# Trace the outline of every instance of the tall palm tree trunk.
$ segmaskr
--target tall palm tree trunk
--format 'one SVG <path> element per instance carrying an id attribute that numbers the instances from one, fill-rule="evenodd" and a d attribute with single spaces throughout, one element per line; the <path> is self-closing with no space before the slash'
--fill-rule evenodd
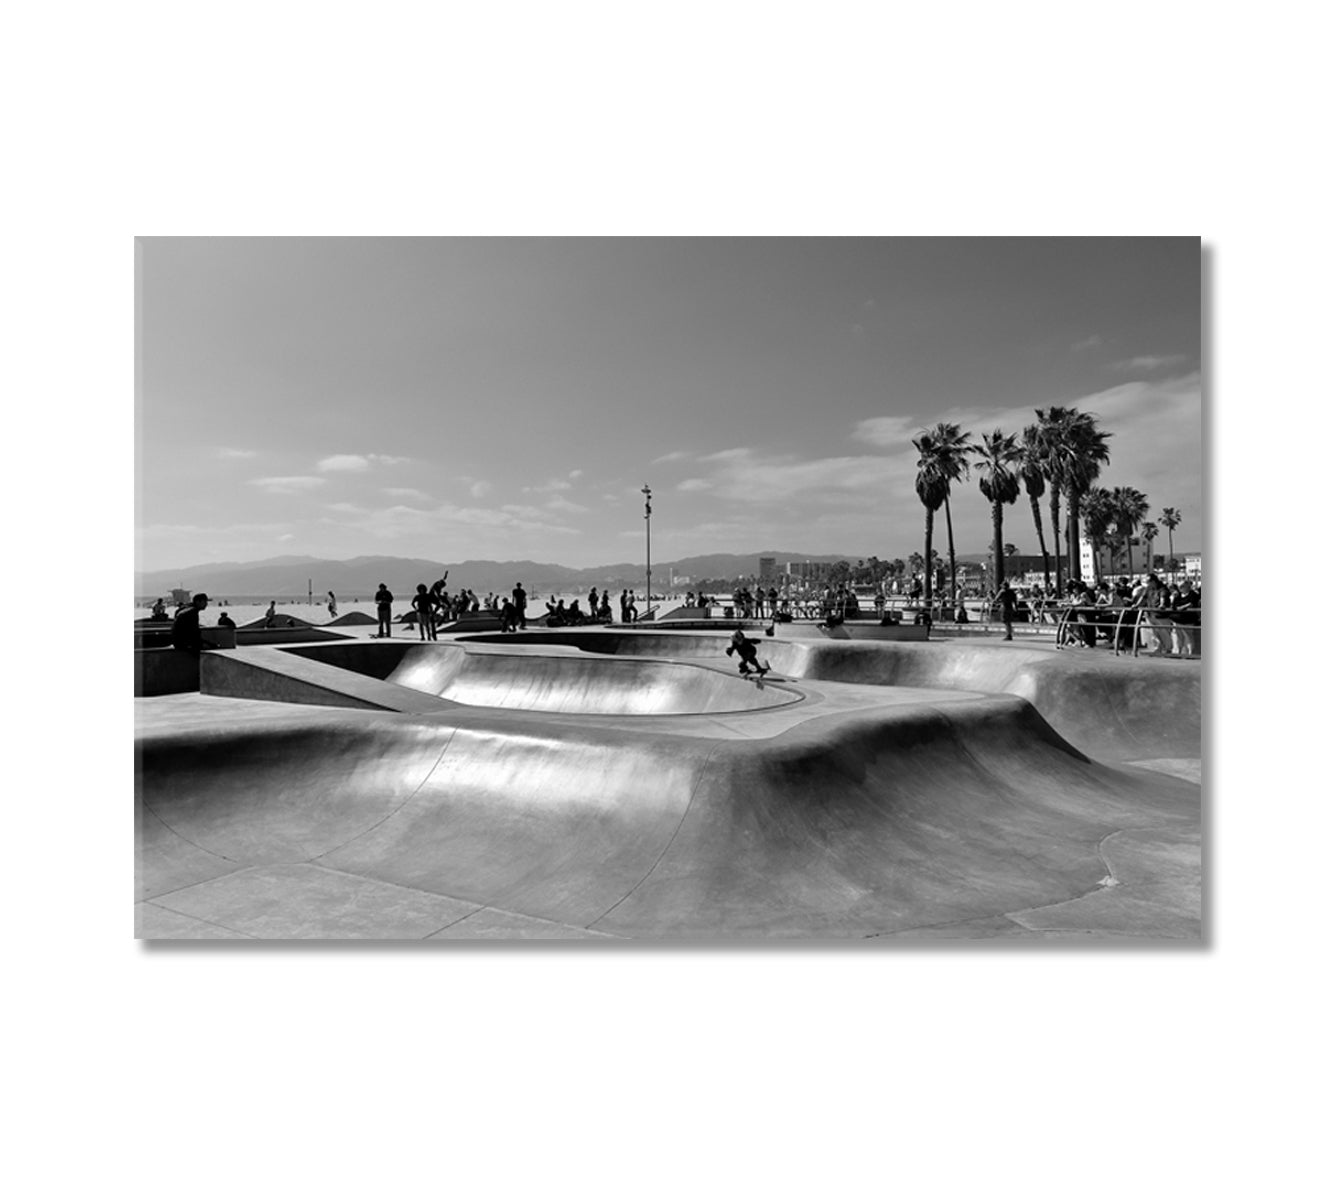
<path id="1" fill-rule="evenodd" d="M 1029 495 L 1038 541 L 1044 564 L 1044 588 L 1050 588 L 1051 583 L 1050 576 L 1050 563 L 1049 556 L 1045 541 L 1045 537 L 1038 496 Z"/>
<path id="2" fill-rule="evenodd" d="M 993 544 L 993 559 L 995 586 L 999 590 L 1006 577 L 1003 543 L 1003 504 L 998 498 L 992 502 Z"/>
<path id="3" fill-rule="evenodd" d="M 1053 487 L 1050 500 L 1051 520 L 1053 531 L 1053 557 L 1055 562 L 1056 588 L 1058 595 L 1062 593 L 1062 562 L 1060 548 L 1060 495 L 1058 490 Z"/>
<path id="4" fill-rule="evenodd" d="M 957 606 L 957 593 L 955 553 L 955 548 L 952 530 L 952 522 L 949 498 L 947 493 L 944 503 L 947 526 L 948 551 L 950 567 L 950 598 L 952 607 Z"/>
<path id="5" fill-rule="evenodd" d="M 1171 576 L 1174 582 L 1176 578 L 1176 567 L 1173 543 L 1172 531 L 1171 527 L 1168 528 L 1169 548 L 1169 560 L 1171 564 Z"/>
<path id="6" fill-rule="evenodd" d="M 924 560 L 924 601 L 927 611 L 930 611 L 932 596 L 932 579 L 933 573 L 931 566 L 933 525 L 934 521 L 934 510 L 928 508 L 926 509 Z"/>
<path id="7" fill-rule="evenodd" d="M 1079 532 L 1080 514 L 1080 495 L 1072 491 L 1068 498 L 1067 554 L 1069 561 L 1069 574 L 1071 579 L 1082 579 L 1082 565 L 1080 559 Z"/>

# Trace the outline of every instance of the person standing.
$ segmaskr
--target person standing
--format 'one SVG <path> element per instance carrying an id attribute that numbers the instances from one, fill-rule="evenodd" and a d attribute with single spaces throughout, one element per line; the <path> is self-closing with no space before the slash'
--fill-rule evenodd
<path id="1" fill-rule="evenodd" d="M 337 618 L 337 604 L 334 592 L 331 590 L 327 592 L 328 599 L 327 606 L 331 619 Z"/>
<path id="2" fill-rule="evenodd" d="M 1001 619 L 1006 629 L 1004 640 L 1009 641 L 1013 640 L 1013 625 L 1015 614 L 1016 596 L 1008 580 L 1002 579 L 1001 587 L 998 596 Z"/>
<path id="3" fill-rule="evenodd" d="M 518 629 L 526 629 L 526 621 L 527 594 L 521 582 L 518 582 L 512 592 L 512 599 L 516 614 Z"/>
<path id="4" fill-rule="evenodd" d="M 379 638 L 392 636 L 391 624 L 392 618 L 391 608 L 394 596 L 382 581 L 374 597 L 377 608 L 378 630 L 374 636 Z"/>
<path id="5" fill-rule="evenodd" d="M 437 640 L 433 598 L 424 583 L 418 583 L 416 590 L 416 594 L 413 600 L 413 607 L 416 612 L 419 631 L 419 640 Z"/>

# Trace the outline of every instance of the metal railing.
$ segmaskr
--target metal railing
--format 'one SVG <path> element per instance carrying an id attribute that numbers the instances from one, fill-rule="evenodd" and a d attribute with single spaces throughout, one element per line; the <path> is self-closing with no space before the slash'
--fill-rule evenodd
<path id="1" fill-rule="evenodd" d="M 1203 608 L 1154 609 L 1128 606 L 1115 609 L 1070 605 L 1063 608 L 1056 629 L 1056 645 L 1058 649 L 1077 642 L 1086 646 L 1095 645 L 1099 635 L 1109 630 L 1112 649 L 1118 657 L 1125 651 L 1138 658 L 1141 651 L 1159 657 L 1200 658 Z M 1194 623 L 1181 622 L 1173 618 L 1175 613 L 1195 617 Z M 1089 630 L 1094 641 L 1089 641 Z M 1143 645 L 1151 640 L 1153 645 Z"/>

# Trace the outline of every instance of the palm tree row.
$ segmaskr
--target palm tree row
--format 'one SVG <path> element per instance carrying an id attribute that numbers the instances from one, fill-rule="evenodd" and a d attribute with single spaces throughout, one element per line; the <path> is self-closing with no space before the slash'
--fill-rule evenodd
<path id="1" fill-rule="evenodd" d="M 979 488 L 992 507 L 993 577 L 998 583 L 1006 578 L 1003 510 L 1024 492 L 1028 496 L 1043 562 L 1045 585 L 1051 586 L 1051 563 L 1054 557 L 1056 589 L 1061 592 L 1066 578 L 1080 577 L 1079 548 L 1081 523 L 1097 557 L 1104 546 L 1122 543 L 1133 571 L 1133 536 L 1142 529 L 1150 565 L 1157 525 L 1145 521 L 1149 507 L 1144 493 L 1129 487 L 1104 488 L 1097 486 L 1102 467 L 1109 462 L 1109 432 L 1099 429 L 1096 416 L 1072 408 L 1054 406 L 1035 410 L 1037 420 L 1017 435 L 995 429 L 976 442 L 956 424 L 941 422 L 912 439 L 918 454 L 916 491 L 926 510 L 925 552 L 920 561 L 932 562 L 935 513 L 945 509 L 949 555 L 951 603 L 957 602 L 955 551 L 949 502 L 953 485 L 977 470 Z M 1169 536 L 1169 556 L 1175 555 L 1171 536 L 1181 520 L 1177 509 L 1165 508 L 1160 516 Z M 1048 496 L 1053 550 L 1049 555 L 1039 501 Z M 934 582 L 929 571 L 925 583 L 925 599 L 930 604 Z M 1066 554 L 1061 553 L 1062 529 L 1066 540 Z M 1067 509 L 1063 526 L 1061 509 L 1063 501 Z"/>
<path id="2" fill-rule="evenodd" d="M 926 510 L 925 559 L 930 560 L 935 513 L 944 506 L 949 540 L 951 603 L 957 602 L 955 559 L 949 501 L 951 485 L 970 474 L 969 453 L 981 457 L 971 465 L 979 472 L 978 486 L 991 505 L 993 530 L 993 577 L 998 583 L 1005 578 L 1003 527 L 1003 507 L 1016 501 L 1022 487 L 1029 497 L 1044 563 L 1044 579 L 1050 584 L 1049 562 L 1038 501 L 1044 492 L 1049 495 L 1058 591 L 1062 585 L 1062 560 L 1060 552 L 1060 506 L 1063 498 L 1068 504 L 1068 547 L 1072 574 L 1078 574 L 1078 544 L 1081 504 L 1108 459 L 1107 442 L 1111 435 L 1097 428 L 1096 418 L 1073 409 L 1054 406 L 1036 413 L 1038 421 L 1016 436 L 997 429 L 975 442 L 955 424 L 942 422 L 912 439 L 919 455 L 916 491 Z M 926 599 L 929 605 L 933 581 L 927 574 Z"/>
<path id="3" fill-rule="evenodd" d="M 1054 558 L 1057 592 L 1064 588 L 1063 562 L 1068 561 L 1068 578 L 1081 577 L 1079 550 L 1081 522 L 1094 551 L 1095 577 L 1102 548 L 1121 544 L 1132 574 L 1134 533 L 1142 532 L 1149 567 L 1153 564 L 1152 546 L 1159 527 L 1146 519 L 1150 509 L 1144 493 L 1132 487 L 1098 487 L 1102 467 L 1109 462 L 1108 442 L 1112 434 L 1098 428 L 1096 416 L 1071 408 L 1056 406 L 1035 410 L 1037 420 L 1018 435 L 995 429 L 976 442 L 956 424 L 941 422 L 912 439 L 918 454 L 916 491 L 926 510 L 925 556 L 912 555 L 913 564 L 933 562 L 934 514 L 944 507 L 948 538 L 951 605 L 957 602 L 955 553 L 949 503 L 952 485 L 977 470 L 979 488 L 992 507 L 993 578 L 998 584 L 1006 578 L 1003 509 L 1025 491 L 1029 499 L 1044 566 L 1044 584 L 1051 587 L 1050 561 Z M 1175 562 L 1172 534 L 1182 521 L 1178 509 L 1164 507 L 1160 518 L 1169 538 L 1169 560 Z M 1052 555 L 1048 552 L 1039 500 L 1048 495 L 1051 521 Z M 1061 502 L 1066 504 L 1066 557 L 1061 556 Z M 929 606 L 932 597 L 933 573 L 926 571 L 925 598 Z"/>

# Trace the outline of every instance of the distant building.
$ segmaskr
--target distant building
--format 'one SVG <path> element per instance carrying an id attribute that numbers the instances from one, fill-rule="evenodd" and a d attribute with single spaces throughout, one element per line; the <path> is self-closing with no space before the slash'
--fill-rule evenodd
<path id="1" fill-rule="evenodd" d="M 1044 564 L 1042 555 L 1025 555 L 1015 554 L 1004 557 L 1003 568 L 1008 579 L 1027 583 L 1030 576 L 1036 574 L 1038 583 L 1042 583 Z M 968 586 L 994 586 L 991 576 L 992 562 L 990 555 L 983 558 L 971 558 L 957 562 L 960 584 Z"/>
<path id="2" fill-rule="evenodd" d="M 822 562 L 808 562 L 787 562 L 786 567 L 787 573 L 794 583 L 818 583 L 827 580 L 829 576 L 831 564 Z"/>
<path id="3" fill-rule="evenodd" d="M 777 575 L 776 564 L 776 559 L 769 557 L 761 557 L 759 560 L 759 578 L 761 582 L 769 582 L 775 579 Z"/>

